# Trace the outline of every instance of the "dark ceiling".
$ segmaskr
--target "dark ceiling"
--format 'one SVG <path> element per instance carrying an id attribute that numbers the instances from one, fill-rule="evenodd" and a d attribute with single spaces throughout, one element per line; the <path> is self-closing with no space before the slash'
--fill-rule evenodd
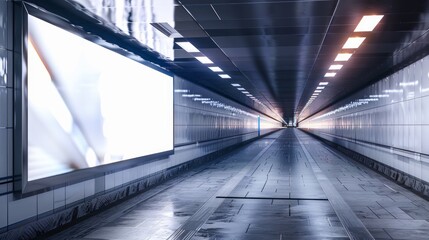
<path id="1" fill-rule="evenodd" d="M 74 26 L 85 31 L 87 35 L 93 33 L 96 41 L 100 38 L 119 46 L 125 46 L 126 50 L 146 57 L 146 59 L 164 67 L 181 76 L 254 109 L 278 119 L 282 118 L 287 122 L 295 120 L 300 121 L 322 110 L 337 101 L 413 61 L 429 53 L 429 0 L 249 0 L 175 0 L 111 1 L 67 0 L 63 1 L 47 0 L 28 0 L 41 7 L 57 14 Z M 174 44 L 174 61 L 167 61 L 143 45 L 135 36 L 133 27 L 148 24 L 147 8 L 156 6 L 163 11 L 171 8 L 171 19 L 154 19 L 158 22 L 174 21 L 174 27 L 184 38 L 175 38 L 174 41 L 189 41 L 232 78 L 222 79 L 176 44 Z M 326 79 L 324 75 L 349 36 L 363 36 L 367 38 L 335 77 Z M 355 28 L 364 15 L 385 15 L 373 32 L 354 34 Z M 319 82 L 329 80 L 329 84 L 315 100 L 303 110 Z M 263 103 L 255 102 L 230 84 L 238 83 Z M 150 25 L 151 30 L 143 27 L 143 31 L 155 31 Z M 118 15 L 123 19 L 118 23 Z M 140 19 L 140 15 L 147 19 Z"/>
<path id="2" fill-rule="evenodd" d="M 175 10 L 175 29 L 233 78 L 221 79 L 189 54 L 176 45 L 175 50 L 175 62 L 182 68 L 178 72 L 199 83 L 247 105 L 253 106 L 252 101 L 229 83 L 239 83 L 272 110 L 277 111 L 287 122 L 300 114 L 301 120 L 323 109 L 338 100 L 391 72 L 396 70 L 422 53 L 427 53 L 429 18 L 429 1 L 417 0 L 406 1 L 402 0 L 281 0 L 263 1 L 259 0 L 179 0 Z M 334 78 L 324 79 L 325 74 L 349 36 L 366 36 L 365 41 Z M 353 32 L 363 15 L 385 15 L 373 32 L 358 34 Z M 319 82 L 329 80 L 330 84 L 313 103 L 301 112 Z"/>

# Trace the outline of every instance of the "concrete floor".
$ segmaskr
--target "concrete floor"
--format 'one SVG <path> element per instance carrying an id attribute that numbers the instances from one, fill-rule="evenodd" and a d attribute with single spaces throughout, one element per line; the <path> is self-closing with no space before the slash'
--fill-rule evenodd
<path id="1" fill-rule="evenodd" d="M 330 149 L 317 140 L 296 129 L 285 129 L 253 142 L 211 163 L 191 170 L 144 193 L 121 204 L 83 221 L 51 237 L 50 239 L 107 239 L 112 240 L 139 239 L 351 239 L 429 239 L 429 202 L 358 163 Z"/>

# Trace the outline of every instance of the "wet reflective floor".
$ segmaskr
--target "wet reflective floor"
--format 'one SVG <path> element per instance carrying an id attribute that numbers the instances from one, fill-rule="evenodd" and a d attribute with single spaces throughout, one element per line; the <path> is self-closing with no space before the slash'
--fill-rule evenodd
<path id="1" fill-rule="evenodd" d="M 240 148 L 206 165 L 193 169 L 142 194 L 79 223 L 51 237 L 51 239 L 225 239 L 419 239 L 429 239 L 429 203 L 423 199 L 358 163 L 330 149 L 315 139 L 297 129 L 284 129 Z"/>

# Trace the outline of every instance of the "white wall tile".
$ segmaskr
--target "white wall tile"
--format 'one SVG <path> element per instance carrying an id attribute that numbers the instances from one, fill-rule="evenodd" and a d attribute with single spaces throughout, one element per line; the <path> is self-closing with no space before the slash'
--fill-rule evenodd
<path id="1" fill-rule="evenodd" d="M 33 217 L 37 215 L 37 196 L 33 196 L 25 198 L 8 202 L 8 224 L 10 225 L 27 219 Z"/>
<path id="2" fill-rule="evenodd" d="M 109 174 L 105 175 L 105 190 L 107 190 L 115 187 L 115 177 L 114 172 L 113 174 Z"/>
<path id="3" fill-rule="evenodd" d="M 117 171 L 119 172 L 115 172 L 114 175 L 115 181 L 114 179 L 115 185 L 115 187 L 120 186 L 123 184 L 123 171 Z"/>
<path id="4" fill-rule="evenodd" d="M 0 48 L 6 49 L 8 44 L 7 45 L 8 36 L 7 31 L 8 31 L 7 27 L 8 23 L 8 12 L 7 3 L 4 1 L 0 1 Z"/>
<path id="5" fill-rule="evenodd" d="M 8 88 L 0 88 L 0 108 L 1 112 L 0 117 L 0 127 L 8 127 L 8 123 L 7 125 L 9 112 L 8 99 L 8 92 L 9 92 Z"/>
<path id="6" fill-rule="evenodd" d="M 104 191 L 106 189 L 105 186 L 106 185 L 105 176 L 100 176 L 102 177 L 98 177 L 94 179 L 95 183 L 94 182 L 95 186 L 95 193 L 99 193 Z"/>
<path id="7" fill-rule="evenodd" d="M 92 196 L 95 194 L 95 179 L 90 179 L 92 180 L 88 180 L 84 182 L 85 186 L 85 198 Z"/>
<path id="8" fill-rule="evenodd" d="M 122 181 L 123 179 L 123 184 L 125 184 L 131 181 L 130 170 L 131 169 L 127 169 L 122 171 L 123 173 L 123 177 Z"/>
<path id="9" fill-rule="evenodd" d="M 7 90 L 7 111 L 6 126 L 9 127 L 13 127 L 13 105 L 14 101 L 13 90 L 12 88 L 6 88 Z"/>
<path id="10" fill-rule="evenodd" d="M 7 152 L 7 164 L 8 176 L 12 176 L 13 174 L 13 137 L 13 129 L 8 129 L 6 130 L 7 134 L 8 141 Z"/>
<path id="11" fill-rule="evenodd" d="M 83 182 L 75 184 L 66 186 L 66 205 L 68 205 L 77 201 L 84 199 L 85 195 L 85 183 Z"/>
<path id="12" fill-rule="evenodd" d="M 1 129 L 0 127 L 0 177 L 4 177 L 8 176 L 8 142 L 7 129 Z"/>
<path id="13" fill-rule="evenodd" d="M 65 192 L 65 187 L 60 187 L 62 188 L 55 189 L 54 192 L 54 209 L 62 207 L 66 206 L 65 205 L 65 197 L 66 199 Z"/>
<path id="14" fill-rule="evenodd" d="M 2 50 L 0 46 L 0 86 L 5 86 L 12 87 L 13 83 L 12 78 L 12 60 L 13 62 L 12 56 L 13 56 L 11 51 L 3 49 Z"/>
<path id="15" fill-rule="evenodd" d="M 0 228 L 7 226 L 8 208 L 8 202 L 7 204 L 8 196 L 6 195 L 2 195 L 4 196 L 0 196 Z"/>
<path id="16" fill-rule="evenodd" d="M 54 206 L 54 191 L 49 191 L 37 195 L 38 214 L 40 214 L 48 212 L 53 210 Z"/>

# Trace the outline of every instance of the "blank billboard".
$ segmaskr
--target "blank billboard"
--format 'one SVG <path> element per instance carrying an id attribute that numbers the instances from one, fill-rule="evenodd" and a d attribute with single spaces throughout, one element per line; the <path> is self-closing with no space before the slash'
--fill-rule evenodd
<path id="1" fill-rule="evenodd" d="M 28 181 L 39 179 L 78 170 L 173 150 L 173 76 L 140 63 L 33 16 L 28 15 L 27 78 L 26 86 L 27 104 L 27 151 Z"/>

